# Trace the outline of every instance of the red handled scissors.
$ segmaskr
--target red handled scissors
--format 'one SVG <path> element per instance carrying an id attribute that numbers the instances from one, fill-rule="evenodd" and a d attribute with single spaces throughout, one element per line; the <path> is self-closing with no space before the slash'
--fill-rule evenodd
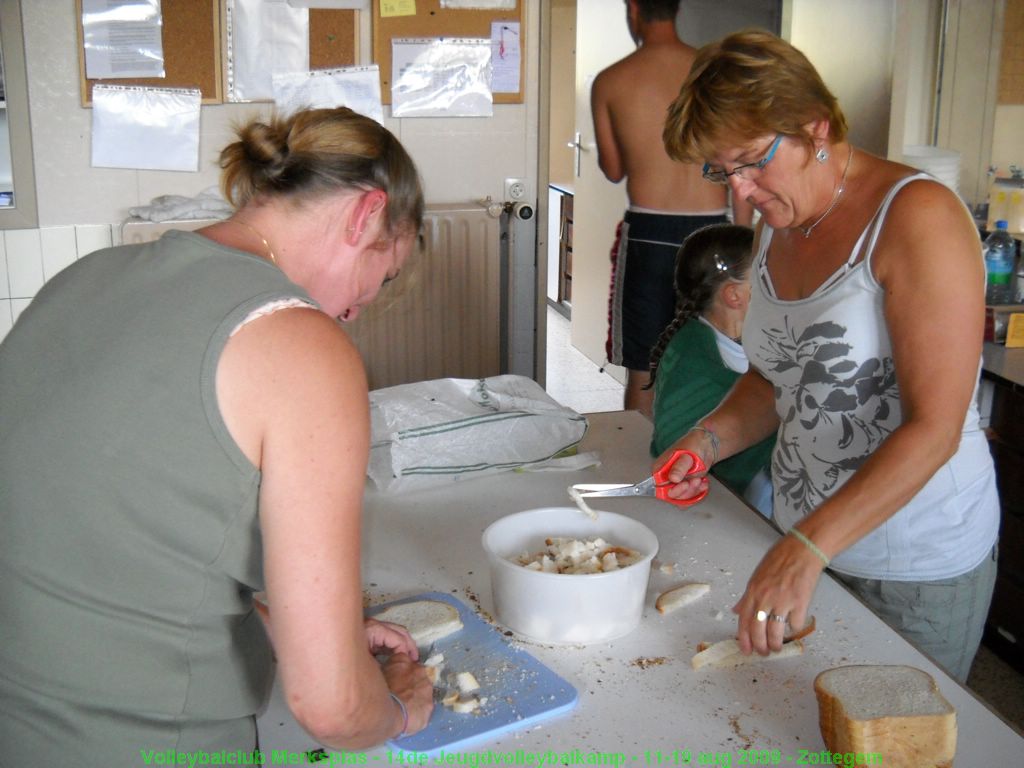
<path id="1" fill-rule="evenodd" d="M 674 451 L 669 460 L 650 477 L 636 484 L 577 484 L 572 486 L 573 490 L 583 497 L 653 497 L 680 506 L 689 506 L 702 500 L 709 493 L 706 487 L 696 496 L 684 499 L 668 497 L 668 489 L 674 485 L 668 478 L 668 473 L 677 460 L 684 455 L 689 456 L 693 462 L 691 469 L 687 472 L 687 476 L 706 471 L 706 466 L 698 455 L 688 450 L 680 449 Z"/>

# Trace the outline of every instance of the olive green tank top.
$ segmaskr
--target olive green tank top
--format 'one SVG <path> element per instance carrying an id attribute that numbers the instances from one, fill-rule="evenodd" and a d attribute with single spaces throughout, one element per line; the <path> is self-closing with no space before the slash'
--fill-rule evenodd
<path id="1" fill-rule="evenodd" d="M 222 421 L 215 394 L 215 368 L 230 333 L 253 310 L 275 299 L 295 297 L 314 302 L 266 260 L 219 245 L 195 233 L 169 232 L 157 242 L 104 249 L 83 258 L 46 283 L 0 346 L 0 705 L 6 688 L 23 701 L 27 696 L 126 715 L 124 738 L 132 733 L 128 717 L 212 722 L 253 715 L 264 701 L 272 678 L 271 651 L 250 596 L 263 587 L 261 542 L 257 512 L 260 473 L 241 452 Z M 44 704 L 39 705 L 40 728 L 46 729 Z"/>

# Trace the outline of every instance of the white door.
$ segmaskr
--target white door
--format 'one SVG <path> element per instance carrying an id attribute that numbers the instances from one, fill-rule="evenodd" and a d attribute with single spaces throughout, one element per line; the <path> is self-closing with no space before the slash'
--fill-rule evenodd
<path id="1" fill-rule="evenodd" d="M 621 219 L 626 203 L 625 185 L 608 182 L 597 165 L 597 153 L 590 107 L 590 89 L 596 75 L 607 66 L 636 50 L 627 28 L 625 6 L 622 0 L 586 0 L 577 4 L 576 29 L 576 129 L 580 137 L 579 171 L 575 183 L 573 239 L 573 284 L 571 326 L 571 343 L 597 364 L 604 363 L 608 321 L 607 316 L 610 273 L 610 252 L 616 226 Z M 613 368 L 608 370 L 623 381 L 624 369 Z"/>
<path id="2" fill-rule="evenodd" d="M 627 28 L 625 5 L 622 0 L 578 0 L 576 11 L 576 130 L 580 136 L 579 174 L 575 180 L 571 338 L 573 345 L 598 364 L 605 362 L 605 342 L 608 330 L 608 304 L 610 273 L 610 253 L 616 225 L 620 221 L 627 202 L 624 182 L 616 185 L 607 181 L 598 167 L 589 97 L 594 78 L 603 68 L 636 50 Z M 698 47 L 735 29 L 754 26 L 780 32 L 783 14 L 783 0 L 732 0 L 725 4 L 718 0 L 682 0 L 676 27 L 683 41 Z M 607 370 L 623 382 L 626 371 L 618 366 Z"/>

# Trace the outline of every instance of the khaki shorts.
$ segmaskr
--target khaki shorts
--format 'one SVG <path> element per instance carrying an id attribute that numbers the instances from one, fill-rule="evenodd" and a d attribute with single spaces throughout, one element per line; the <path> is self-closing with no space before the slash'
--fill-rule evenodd
<path id="1" fill-rule="evenodd" d="M 998 551 L 998 543 L 986 558 L 974 569 L 957 577 L 932 581 L 917 582 L 865 579 L 832 572 L 834 576 L 872 609 L 878 616 L 961 683 L 966 681 L 975 655 L 980 644 L 994 589 Z"/>

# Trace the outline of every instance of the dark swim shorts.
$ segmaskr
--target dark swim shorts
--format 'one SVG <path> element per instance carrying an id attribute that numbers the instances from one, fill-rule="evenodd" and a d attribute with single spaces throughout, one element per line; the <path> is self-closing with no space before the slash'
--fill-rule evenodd
<path id="1" fill-rule="evenodd" d="M 612 252 L 612 277 L 609 304 L 609 333 L 605 351 L 610 362 L 634 370 L 648 371 L 651 350 L 675 314 L 675 260 L 679 247 L 688 235 L 704 226 L 728 221 L 724 215 L 684 215 L 640 212 L 627 210 Z"/>

